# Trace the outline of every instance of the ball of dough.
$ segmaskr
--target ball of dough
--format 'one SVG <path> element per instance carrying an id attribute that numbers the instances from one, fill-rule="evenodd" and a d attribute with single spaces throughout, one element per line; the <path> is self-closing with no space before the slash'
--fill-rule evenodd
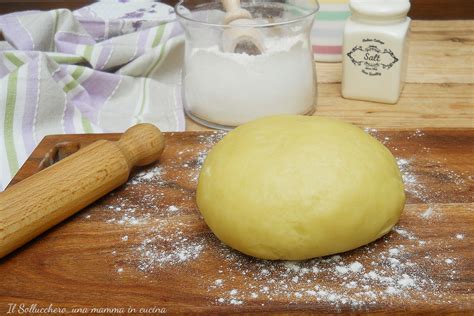
<path id="1" fill-rule="evenodd" d="M 372 242 L 387 233 L 397 222 L 404 207 L 405 199 L 403 182 L 395 160 L 390 151 L 374 138 L 357 127 L 337 120 L 320 117 L 283 115 L 259 119 L 238 127 L 223 138 L 209 153 L 200 173 L 197 191 L 197 204 L 207 224 L 219 239 L 231 247 L 248 255 L 264 259 L 302 260 L 347 251 Z"/>

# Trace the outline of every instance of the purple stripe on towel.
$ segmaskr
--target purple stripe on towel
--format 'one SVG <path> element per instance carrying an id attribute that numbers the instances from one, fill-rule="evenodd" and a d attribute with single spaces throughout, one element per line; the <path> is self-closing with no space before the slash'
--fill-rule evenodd
<path id="1" fill-rule="evenodd" d="M 65 77 L 70 74 L 67 71 L 65 66 L 64 65 L 60 65 L 58 69 L 53 72 L 52 76 L 55 81 L 58 82 L 65 78 Z"/>
<path id="2" fill-rule="evenodd" d="M 74 11 L 73 13 L 76 18 L 79 19 L 82 17 L 86 18 L 88 19 L 97 17 L 95 12 L 91 10 L 91 8 L 86 6 Z"/>
<path id="3" fill-rule="evenodd" d="M 97 18 L 85 18 L 78 16 L 77 17 L 78 21 L 79 21 L 85 30 L 96 40 L 101 40 L 105 39 L 105 31 L 106 25 L 104 21 L 104 20 Z"/>
<path id="4" fill-rule="evenodd" d="M 146 30 L 139 31 L 137 45 L 138 45 L 136 53 L 134 57 L 135 58 L 136 58 L 144 54 L 146 50 L 146 44 L 150 31 L 150 29 L 144 29 Z"/>
<path id="5" fill-rule="evenodd" d="M 58 52 L 73 54 L 77 53 L 76 52 L 76 47 L 79 45 L 92 45 L 96 43 L 92 38 L 87 35 L 80 35 L 72 33 L 66 32 L 58 32 L 55 37 L 56 48 Z"/>
<path id="6" fill-rule="evenodd" d="M 36 58 L 29 61 L 27 65 L 27 71 L 28 75 L 26 79 L 26 89 L 25 102 L 24 113 L 22 121 L 22 132 L 23 140 L 25 148 L 25 152 L 29 155 L 35 146 L 34 134 L 34 118 L 36 114 L 36 110 L 38 105 L 38 95 L 39 73 L 39 62 L 41 57 L 37 56 Z"/>
<path id="7" fill-rule="evenodd" d="M 55 39 L 57 41 L 62 41 L 74 43 L 78 44 L 91 45 L 95 44 L 96 42 L 88 35 L 81 35 L 73 33 L 61 31 L 57 33 L 56 32 Z"/>
<path id="8" fill-rule="evenodd" d="M 20 17 L 17 15 L 7 15 L 0 18 L 0 29 L 2 30 L 3 36 L 12 46 L 19 50 L 35 50 L 35 45 L 32 40 L 31 36 L 28 32 L 22 25 L 19 20 Z M 29 13 L 32 14 L 39 14 L 34 12 Z"/>
<path id="9" fill-rule="evenodd" d="M 82 90 L 76 93 L 75 93 L 73 97 L 68 96 L 64 117 L 64 121 L 65 129 L 66 133 L 74 133 L 78 132 L 74 130 L 74 110 L 76 109 L 83 115 L 87 118 L 94 123 L 97 123 L 98 112 L 96 110 L 93 106 L 93 101 L 90 96 L 85 89 L 77 88 Z"/>
<path id="10" fill-rule="evenodd" d="M 92 101 L 90 96 L 87 92 L 86 90 L 82 89 L 82 90 L 73 96 L 70 101 L 72 105 L 80 111 L 82 115 L 86 116 L 90 121 L 96 124 L 98 124 L 98 113 L 94 107 L 93 106 L 93 101 Z"/>
<path id="11" fill-rule="evenodd" d="M 100 51 L 99 56 L 94 66 L 95 69 L 104 69 L 109 58 L 112 53 L 113 49 L 113 46 L 109 45 L 105 46 L 106 45 L 102 46 Z"/>
<path id="12" fill-rule="evenodd" d="M 84 87 L 90 96 L 91 100 L 94 100 L 93 105 L 96 111 L 98 111 L 101 109 L 105 102 L 112 94 L 120 81 L 120 76 L 115 74 L 107 73 L 98 71 L 94 71 L 87 79 L 82 82 L 82 87 Z"/>

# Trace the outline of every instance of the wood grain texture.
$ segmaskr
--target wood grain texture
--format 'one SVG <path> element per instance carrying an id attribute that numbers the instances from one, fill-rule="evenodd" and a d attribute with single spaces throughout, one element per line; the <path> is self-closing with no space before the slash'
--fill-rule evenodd
<path id="1" fill-rule="evenodd" d="M 3 192 L 0 192 L 0 258 L 6 255 L 42 233 L 126 182 L 133 167 L 146 165 L 156 161 L 164 150 L 164 139 L 160 130 L 152 124 L 137 124 L 127 130 L 117 142 L 101 140 L 79 150 L 74 154 L 45 169 Z"/>
<path id="2" fill-rule="evenodd" d="M 144 307 L 161 306 L 171 313 L 186 312 L 192 313 L 257 312 L 289 313 L 316 312 L 433 313 L 474 313 L 474 256 L 473 252 L 474 212 L 472 146 L 474 142 L 474 130 L 385 130 L 372 131 L 398 158 L 410 161 L 410 177 L 417 177 L 417 187 L 407 186 L 407 204 L 399 225 L 407 234 L 392 232 L 377 242 L 342 255 L 342 260 L 360 262 L 367 270 L 373 261 L 392 247 L 405 248 L 405 257 L 428 273 L 436 287 L 421 291 L 413 297 L 396 296 L 377 299 L 370 304 L 355 306 L 348 304 L 335 305 L 329 300 L 311 300 L 299 301 L 285 295 L 275 295 L 271 301 L 262 297 L 246 300 L 241 306 L 216 301 L 222 294 L 212 287 L 216 279 L 224 280 L 223 292 L 236 289 L 242 293 L 249 292 L 249 282 L 258 288 L 266 283 L 265 277 L 259 274 L 258 261 L 224 248 L 215 239 L 199 216 L 194 200 L 197 172 L 204 153 L 211 147 L 215 140 L 210 132 L 165 133 L 167 145 L 159 164 L 163 171 L 161 179 L 148 182 L 129 183 L 7 257 L 0 261 L 0 313 L 5 313 L 8 303 L 19 303 L 76 307 L 121 307 L 125 306 Z M 147 270 L 140 269 L 140 254 L 135 251 L 143 240 L 142 234 L 154 231 L 152 221 L 137 225 L 118 225 L 109 223 L 115 211 L 108 208 L 127 204 L 140 205 L 137 214 L 149 212 L 154 219 L 170 222 L 163 234 L 171 234 L 180 229 L 191 240 L 203 238 L 207 246 L 197 258 L 181 264 L 174 264 Z M 58 142 L 73 141 L 85 145 L 100 138 L 116 140 L 120 135 L 66 135 L 46 137 L 12 182 L 26 178 L 37 171 L 39 162 Z M 311 285 L 319 285 L 337 292 L 344 282 L 321 272 L 318 278 L 310 279 Z M 172 215 L 163 211 L 170 205 L 180 206 L 181 211 Z M 456 262 L 451 266 L 443 261 L 452 258 Z M 428 208 L 433 208 L 432 217 L 425 216 Z M 463 240 L 455 238 L 462 233 Z M 166 240 L 154 242 L 167 244 Z M 123 267 L 123 272 L 118 272 L 118 267 Z M 129 236 L 125 243 L 123 235 Z M 245 268 L 246 274 L 239 273 Z"/>
<path id="3" fill-rule="evenodd" d="M 409 15 L 416 19 L 444 19 L 448 20 L 457 19 L 474 19 L 474 2 L 467 0 L 411 0 L 412 6 Z"/>
<path id="4" fill-rule="evenodd" d="M 474 3 L 469 0 L 411 0 L 411 4 L 410 16 L 416 19 L 436 19 L 440 20 L 465 19 L 474 19 Z M 77 9 L 93 2 L 92 0 L 33 0 L 22 1 L 14 0 L 0 0 L 0 14 L 1 14 L 24 10 L 47 10 L 60 8 Z M 174 0 L 164 0 L 163 2 L 172 5 L 174 5 L 178 2 Z"/>
<path id="5" fill-rule="evenodd" d="M 474 56 L 473 52 L 474 36 L 474 21 L 425 21 L 413 20 L 411 27 L 407 77 L 406 82 L 412 84 L 450 83 L 469 84 L 474 83 Z M 318 83 L 341 83 L 342 63 L 316 63 L 316 67 L 318 76 Z"/>
<path id="6" fill-rule="evenodd" d="M 340 94 L 341 89 L 340 84 L 331 84 L 319 83 L 318 88 L 318 97 L 315 115 L 333 117 L 361 126 L 370 126 L 378 128 L 392 129 L 409 128 L 439 128 L 443 129 L 456 128 L 474 128 L 474 100 L 473 96 L 474 84 L 406 84 L 399 102 L 395 105 L 384 104 L 346 99 L 342 98 Z M 186 117 L 186 130 L 207 130 L 209 129 L 193 121 L 188 117 Z"/>
<path id="7" fill-rule="evenodd" d="M 474 21 L 413 21 L 411 29 L 411 39 L 408 62 L 407 83 L 397 104 L 392 105 L 344 99 L 341 96 L 341 63 L 315 63 L 318 81 L 318 97 L 316 110 L 314 115 L 329 116 L 341 119 L 362 126 L 371 126 L 381 128 L 469 128 L 474 127 Z M 186 130 L 209 130 L 186 117 Z"/>

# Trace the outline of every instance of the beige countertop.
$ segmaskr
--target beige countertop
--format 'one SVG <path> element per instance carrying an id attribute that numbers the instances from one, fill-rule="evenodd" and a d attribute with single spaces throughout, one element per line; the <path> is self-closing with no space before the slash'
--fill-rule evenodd
<path id="1" fill-rule="evenodd" d="M 411 26 L 408 73 L 406 83 L 399 102 L 395 105 L 349 100 L 341 97 L 341 63 L 315 63 L 318 79 L 318 94 L 317 107 L 314 115 L 334 117 L 363 126 L 388 129 L 435 128 L 449 129 L 454 128 L 474 128 L 474 24 L 474 20 L 430 21 L 415 20 Z M 206 130 L 209 129 L 186 118 L 186 130 Z"/>

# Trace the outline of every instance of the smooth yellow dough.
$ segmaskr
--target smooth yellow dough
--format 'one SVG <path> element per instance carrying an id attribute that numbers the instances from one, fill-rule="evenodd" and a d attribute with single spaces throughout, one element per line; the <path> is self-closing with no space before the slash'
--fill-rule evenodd
<path id="1" fill-rule="evenodd" d="M 386 234 L 397 222 L 404 207 L 405 197 L 402 179 L 395 160 L 390 151 L 375 139 L 357 127 L 337 120 L 319 117 L 283 115 L 259 119 L 238 127 L 223 138 L 211 151 L 207 157 L 200 173 L 197 191 L 197 204 L 207 224 L 219 239 L 231 247 L 251 256 L 266 259 L 300 260 L 348 251 L 371 242 Z"/>

